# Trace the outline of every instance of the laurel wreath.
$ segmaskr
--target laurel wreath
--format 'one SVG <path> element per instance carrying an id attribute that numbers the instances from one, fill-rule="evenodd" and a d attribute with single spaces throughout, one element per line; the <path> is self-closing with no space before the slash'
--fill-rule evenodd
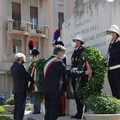
<path id="1" fill-rule="evenodd" d="M 85 103 L 85 100 L 91 95 L 97 95 L 101 93 L 101 89 L 103 88 L 104 78 L 106 70 L 106 68 L 104 62 L 104 57 L 101 52 L 97 48 L 93 47 L 86 47 L 80 56 L 79 61 L 78 69 L 81 70 L 82 68 L 83 63 L 83 59 L 84 57 L 86 61 L 87 61 L 89 65 L 92 70 L 92 76 L 90 78 L 86 77 L 82 77 L 80 81 L 80 78 L 77 78 L 76 81 L 77 81 L 76 88 L 76 93 L 77 95 L 80 99 L 82 103 Z M 86 70 L 86 68 L 82 69 L 85 70 Z"/>
<path id="2" fill-rule="evenodd" d="M 36 64 L 36 74 L 38 79 L 36 85 L 37 83 L 38 89 L 38 91 L 36 92 L 34 92 L 31 90 L 28 91 L 28 95 L 31 99 L 33 103 L 36 102 L 36 103 L 40 101 L 41 101 L 41 100 L 43 96 L 43 89 L 42 91 L 43 85 L 43 77 L 44 79 L 43 72 L 43 65 L 45 60 L 41 58 L 37 58 L 33 59 L 29 64 L 28 69 L 28 71 L 30 75 L 33 68 L 34 64 Z"/>

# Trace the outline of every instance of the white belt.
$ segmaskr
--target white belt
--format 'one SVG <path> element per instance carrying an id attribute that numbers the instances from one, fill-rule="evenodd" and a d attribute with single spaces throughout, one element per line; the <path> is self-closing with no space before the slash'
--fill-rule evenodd
<path id="1" fill-rule="evenodd" d="M 77 66 L 76 68 L 72 68 L 72 70 L 78 70 Z"/>
<path id="2" fill-rule="evenodd" d="M 109 70 L 114 70 L 115 69 L 120 68 L 120 65 L 116 65 L 114 66 L 108 67 Z"/>

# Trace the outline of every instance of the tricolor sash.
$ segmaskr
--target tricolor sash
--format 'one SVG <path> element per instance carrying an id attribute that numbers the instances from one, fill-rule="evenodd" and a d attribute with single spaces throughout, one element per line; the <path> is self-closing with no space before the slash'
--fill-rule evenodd
<path id="1" fill-rule="evenodd" d="M 53 63 L 58 59 L 55 57 L 50 58 L 45 64 L 44 67 L 44 77 L 45 77 L 49 67 L 53 64 L 51 63 Z"/>
<path id="2" fill-rule="evenodd" d="M 86 70 L 90 69 L 90 67 L 88 62 L 83 56 L 83 65 L 81 70 L 82 70 L 83 72 L 84 68 L 86 68 Z M 91 73 L 89 74 L 88 75 L 88 80 L 91 76 Z M 80 77 L 79 82 L 80 85 L 80 82 L 82 78 L 83 77 Z"/>
<path id="3" fill-rule="evenodd" d="M 38 81 L 37 80 L 36 68 L 36 64 L 34 64 L 31 74 L 31 77 L 33 77 L 34 81 Z M 35 92 L 36 92 L 38 91 L 38 87 L 36 82 L 33 86 L 33 87 L 32 91 Z"/>

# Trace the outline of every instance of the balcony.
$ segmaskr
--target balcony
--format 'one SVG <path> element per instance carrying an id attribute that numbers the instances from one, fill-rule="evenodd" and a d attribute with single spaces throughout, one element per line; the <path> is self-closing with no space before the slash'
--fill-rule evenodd
<path id="1" fill-rule="evenodd" d="M 19 34 L 26 35 L 30 36 L 28 35 L 32 36 L 30 35 L 38 37 L 42 37 L 49 36 L 45 34 L 48 34 L 48 30 L 47 29 L 49 28 L 45 26 L 47 25 L 41 26 L 43 25 L 40 26 L 36 24 L 33 24 L 29 22 L 21 21 L 14 21 L 13 19 L 9 19 L 8 22 L 8 33 L 13 34 Z M 46 31 L 47 30 L 47 33 Z"/>
<path id="2" fill-rule="evenodd" d="M 30 38 L 33 38 L 35 41 L 36 46 L 39 46 L 39 48 L 38 48 L 41 53 L 42 56 L 44 54 L 41 52 L 45 51 L 41 49 L 44 49 L 43 45 L 45 44 L 47 38 L 48 40 L 49 38 L 48 39 L 49 35 L 49 27 L 48 25 L 44 25 L 41 27 L 40 28 L 42 28 L 42 34 L 41 31 L 35 31 L 39 29 L 39 27 L 39 26 L 35 24 L 31 24 L 30 22 L 26 22 L 14 21 L 13 19 L 9 19 L 8 22 L 7 38 L 7 42 L 6 43 L 7 47 L 5 48 L 7 48 L 6 53 L 7 53 L 6 60 L 8 61 L 12 61 L 13 59 L 14 53 L 19 52 L 20 52 L 24 53 L 27 57 L 29 56 L 29 52 L 28 45 Z M 40 33 L 37 33 L 38 32 Z"/>

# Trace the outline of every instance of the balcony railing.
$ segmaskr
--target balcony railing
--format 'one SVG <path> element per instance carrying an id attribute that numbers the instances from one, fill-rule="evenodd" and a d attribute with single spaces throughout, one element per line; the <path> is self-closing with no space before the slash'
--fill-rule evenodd
<path id="1" fill-rule="evenodd" d="M 20 21 L 13 21 L 13 29 L 15 30 L 19 30 L 20 27 L 22 22 Z"/>
<path id="2" fill-rule="evenodd" d="M 16 30 L 27 30 L 27 22 L 21 21 L 13 21 L 13 29 Z M 32 24 L 31 22 L 31 30 L 34 31 L 38 30 L 39 29 L 40 31 L 39 26 L 38 24 Z"/>
<path id="3" fill-rule="evenodd" d="M 45 26 L 41 25 L 41 26 L 37 24 L 33 23 L 35 24 L 29 23 L 31 22 L 21 21 L 15 21 L 12 19 L 8 19 L 8 31 L 17 30 L 30 32 L 28 33 L 38 33 L 49 34 L 47 33 L 48 31 L 48 25 L 43 25 Z"/>
<path id="4" fill-rule="evenodd" d="M 23 21 L 13 21 L 13 29 L 15 30 L 19 30 L 26 31 L 27 29 L 27 22 Z"/>

